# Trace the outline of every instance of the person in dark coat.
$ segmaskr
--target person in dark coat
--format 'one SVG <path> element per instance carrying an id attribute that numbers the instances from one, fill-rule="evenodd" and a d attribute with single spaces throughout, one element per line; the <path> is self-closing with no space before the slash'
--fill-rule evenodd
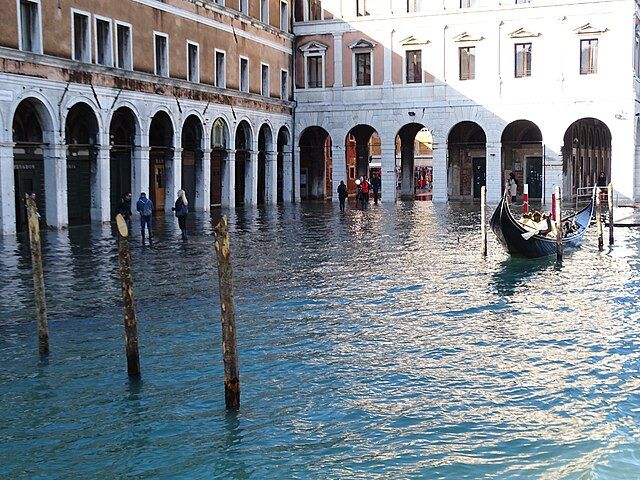
<path id="1" fill-rule="evenodd" d="M 345 181 L 341 181 L 339 186 L 338 187 L 337 191 L 339 199 L 340 209 L 341 212 L 345 212 L 345 202 L 348 196 L 348 193 L 347 188 L 344 182 Z"/>
<path id="2" fill-rule="evenodd" d="M 120 204 L 119 205 L 117 211 L 118 214 L 121 214 L 126 222 L 128 229 L 131 230 L 131 214 L 132 216 L 131 207 L 131 202 L 132 196 L 130 192 L 127 192 L 122 195 Z"/>
<path id="3" fill-rule="evenodd" d="M 371 187 L 373 191 L 374 203 L 374 204 L 378 204 L 379 193 L 381 186 L 381 180 L 378 174 L 375 174 L 371 182 Z"/>
<path id="4" fill-rule="evenodd" d="M 187 231 L 186 222 L 188 211 L 188 202 L 184 190 L 179 190 L 177 193 L 177 197 L 175 205 L 172 209 L 178 219 L 179 227 L 181 231 L 182 239 L 187 241 Z"/>
<path id="5" fill-rule="evenodd" d="M 142 240 L 143 247 L 145 243 L 145 225 L 147 229 L 149 234 L 149 246 L 152 247 L 153 246 L 152 235 L 152 217 L 154 206 L 152 201 L 146 197 L 146 193 L 142 192 L 138 201 L 137 200 L 136 208 L 140 215 L 141 236 Z"/>

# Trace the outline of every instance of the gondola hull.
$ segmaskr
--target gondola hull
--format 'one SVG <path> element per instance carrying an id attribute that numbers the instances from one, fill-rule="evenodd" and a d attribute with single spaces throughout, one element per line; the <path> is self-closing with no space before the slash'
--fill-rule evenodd
<path id="1" fill-rule="evenodd" d="M 542 235 L 535 235 L 527 239 L 523 238 L 522 234 L 529 231 L 522 226 L 513 216 L 506 201 L 504 196 L 490 219 L 490 226 L 500 242 L 511 255 L 531 258 L 535 258 L 556 255 L 556 240 Z M 579 228 L 569 236 L 562 239 L 564 248 L 578 247 L 588 228 L 593 211 L 594 202 L 592 197 L 590 204 L 575 215 L 575 220 L 571 217 L 565 220 L 573 220 Z"/>

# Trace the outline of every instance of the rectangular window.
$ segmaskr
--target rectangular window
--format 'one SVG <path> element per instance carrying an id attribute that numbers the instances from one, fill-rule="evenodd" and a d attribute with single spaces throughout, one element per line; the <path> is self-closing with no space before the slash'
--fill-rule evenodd
<path id="1" fill-rule="evenodd" d="M 40 3 L 35 1 L 27 0 L 20 0 L 19 5 L 19 10 L 20 50 L 38 53 L 42 53 L 40 9 Z"/>
<path id="2" fill-rule="evenodd" d="M 240 91 L 249 92 L 249 59 L 242 57 L 240 57 Z"/>
<path id="3" fill-rule="evenodd" d="M 100 65 L 109 66 L 113 66 L 112 45 L 111 20 L 97 18 L 95 19 L 96 41 L 96 63 Z"/>
<path id="4" fill-rule="evenodd" d="M 284 100 L 288 100 L 289 96 L 288 77 L 288 71 L 284 70 L 281 70 L 281 81 L 280 98 Z"/>
<path id="5" fill-rule="evenodd" d="M 190 42 L 187 42 L 187 55 L 188 59 L 187 70 L 187 80 L 191 82 L 199 82 L 199 51 L 198 44 Z"/>
<path id="6" fill-rule="evenodd" d="M 424 0 L 407 0 L 407 12 L 411 13 L 415 12 L 419 12 L 424 10 L 426 6 L 426 1 Z"/>
<path id="7" fill-rule="evenodd" d="M 116 22 L 116 67 L 121 69 L 132 70 L 132 41 L 131 26 L 129 25 Z"/>
<path id="8" fill-rule="evenodd" d="M 527 4 L 531 3 L 531 0 L 515 0 L 515 4 Z"/>
<path id="9" fill-rule="evenodd" d="M 266 96 L 270 96 L 269 75 L 269 66 L 265 64 L 261 64 L 261 95 Z"/>
<path id="10" fill-rule="evenodd" d="M 268 24 L 269 22 L 269 0 L 261 0 L 261 4 L 260 13 L 261 17 L 260 18 L 262 22 Z"/>
<path id="11" fill-rule="evenodd" d="M 525 43 L 523 44 L 515 44 L 515 77 L 518 78 L 527 77 L 531 76 L 531 67 L 532 43 Z"/>
<path id="12" fill-rule="evenodd" d="M 215 2 L 216 4 L 224 6 L 225 3 L 224 0 L 215 0 Z"/>
<path id="13" fill-rule="evenodd" d="M 72 18 L 73 60 L 90 63 L 91 61 L 91 48 L 90 25 L 90 18 L 88 14 L 73 11 L 72 15 L 73 19 Z"/>
<path id="14" fill-rule="evenodd" d="M 459 50 L 459 64 L 460 80 L 470 80 L 475 78 L 475 47 L 460 47 Z"/>
<path id="15" fill-rule="evenodd" d="M 249 0 L 240 0 L 240 12 L 246 15 L 248 15 L 249 11 Z"/>
<path id="16" fill-rule="evenodd" d="M 168 35 L 161 33 L 154 33 L 154 55 L 155 61 L 154 70 L 156 75 L 165 77 L 169 77 L 169 63 L 168 40 Z"/>
<path id="17" fill-rule="evenodd" d="M 597 73 L 597 63 L 598 39 L 580 40 L 580 74 L 584 75 Z"/>
<path id="18" fill-rule="evenodd" d="M 280 4 L 280 29 L 285 32 L 289 33 L 289 28 L 288 7 L 288 3 L 285 1 L 281 1 Z"/>
<path id="19" fill-rule="evenodd" d="M 422 77 L 421 50 L 410 50 L 406 52 L 406 83 L 422 83 Z"/>
<path id="20" fill-rule="evenodd" d="M 368 16 L 369 14 L 368 10 L 367 9 L 366 0 L 357 0 L 357 16 Z"/>
<path id="21" fill-rule="evenodd" d="M 222 88 L 226 88 L 226 55 L 224 51 L 215 50 L 215 86 Z"/>
<path id="22" fill-rule="evenodd" d="M 356 77 L 356 85 L 358 86 L 371 85 L 371 52 L 367 52 L 363 53 L 355 53 Z"/>
<path id="23" fill-rule="evenodd" d="M 460 8 L 471 8 L 476 6 L 476 0 L 460 0 Z"/>
<path id="24" fill-rule="evenodd" d="M 307 88 L 323 88 L 323 60 L 322 56 L 307 56 Z"/>
<path id="25" fill-rule="evenodd" d="M 307 10 L 308 20 L 313 21 L 321 20 L 322 14 L 321 0 L 307 0 Z"/>

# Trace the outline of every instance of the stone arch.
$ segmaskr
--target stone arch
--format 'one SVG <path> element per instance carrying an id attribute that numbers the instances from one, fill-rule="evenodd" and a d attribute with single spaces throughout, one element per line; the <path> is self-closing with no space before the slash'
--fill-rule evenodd
<path id="1" fill-rule="evenodd" d="M 149 145 L 150 149 L 149 156 L 149 194 L 151 199 L 154 204 L 154 209 L 158 211 L 163 211 L 170 201 L 167 202 L 168 183 L 167 181 L 170 177 L 174 152 L 174 146 L 175 126 L 170 113 L 167 109 L 159 108 L 151 118 L 149 129 Z"/>
<path id="2" fill-rule="evenodd" d="M 501 170 L 502 174 L 501 181 L 503 188 L 507 183 L 510 173 L 514 174 L 518 183 L 518 194 L 523 194 L 523 184 L 528 184 L 528 194 L 530 199 L 544 199 L 544 185 L 543 138 L 541 130 L 537 124 L 529 120 L 519 119 L 508 124 L 504 129 L 501 136 Z"/>
<path id="3" fill-rule="evenodd" d="M 204 128 L 200 115 L 190 114 L 185 119 L 182 126 L 181 135 L 181 147 L 182 151 L 181 162 L 181 189 L 185 191 L 189 203 L 192 209 L 196 209 L 196 198 L 200 196 L 204 186 L 203 177 Z"/>
<path id="4" fill-rule="evenodd" d="M 398 131 L 395 138 L 395 149 L 397 184 L 400 183 L 400 198 L 405 199 L 430 199 L 433 185 L 433 135 L 423 123 L 411 122 L 401 127 Z"/>
<path id="5" fill-rule="evenodd" d="M 251 160 L 253 145 L 253 131 L 251 125 L 248 120 L 241 120 L 236 127 L 234 139 L 235 152 L 235 206 L 247 203 L 251 204 L 253 181 L 253 164 Z"/>
<path id="6" fill-rule="evenodd" d="M 223 117 L 219 116 L 212 122 L 212 126 L 210 138 L 211 147 L 210 186 L 210 206 L 220 206 L 222 203 L 222 195 L 223 191 L 231 191 L 230 178 L 230 173 L 225 169 L 230 145 L 228 121 Z"/>
<path id="7" fill-rule="evenodd" d="M 347 189 L 352 196 L 356 191 L 356 180 L 360 177 L 370 177 L 373 169 L 381 171 L 381 144 L 380 137 L 377 130 L 372 126 L 368 124 L 358 124 L 350 129 L 346 136 L 344 141 L 345 149 L 345 163 L 347 175 Z"/>
<path id="8" fill-rule="evenodd" d="M 290 202 L 292 193 L 291 189 L 292 183 L 291 154 L 291 134 L 287 125 L 282 125 L 278 131 L 277 140 L 277 151 L 276 170 L 277 174 L 276 197 L 276 202 L 279 203 L 286 201 Z"/>
<path id="9" fill-rule="evenodd" d="M 132 192 L 133 164 L 133 157 L 137 141 L 140 136 L 140 125 L 139 118 L 133 110 L 127 106 L 121 106 L 111 114 L 109 123 L 110 165 L 110 201 L 111 215 L 115 213 L 123 194 Z"/>
<path id="10" fill-rule="evenodd" d="M 266 122 L 261 125 L 258 134 L 258 153 L 257 158 L 258 162 L 257 187 L 257 204 L 271 203 L 275 193 L 273 185 L 273 180 L 275 180 L 275 166 L 272 161 L 273 150 L 273 131 L 270 125 Z"/>
<path id="11" fill-rule="evenodd" d="M 332 171 L 332 157 L 331 153 L 332 145 L 332 140 L 330 135 L 324 128 L 317 126 L 309 126 L 301 134 L 299 143 L 300 159 L 300 173 L 299 171 L 300 193 L 301 199 L 311 200 L 318 199 L 324 200 L 332 197 L 331 181 Z"/>
<path id="12" fill-rule="evenodd" d="M 470 200 L 479 199 L 481 187 L 486 185 L 486 145 L 487 139 L 485 131 L 479 124 L 469 121 L 461 121 L 452 127 L 448 134 L 447 140 L 448 148 L 448 195 L 450 199 L 459 200 Z"/>

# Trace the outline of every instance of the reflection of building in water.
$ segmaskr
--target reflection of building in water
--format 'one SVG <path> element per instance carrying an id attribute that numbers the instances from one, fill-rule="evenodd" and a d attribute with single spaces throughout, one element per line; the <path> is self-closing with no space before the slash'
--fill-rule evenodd
<path id="1" fill-rule="evenodd" d="M 397 190 L 396 198 L 413 198 L 417 186 L 415 168 L 428 162 L 416 137 L 424 128 L 433 134 L 431 158 L 433 201 L 479 199 L 481 186 L 487 186 L 489 200 L 498 201 L 510 172 L 517 176 L 521 196 L 523 183 L 528 183 L 530 197 L 548 200 L 554 185 L 561 185 L 566 198 L 593 184 L 600 170 L 614 183 L 617 201 L 640 200 L 640 176 L 635 165 L 640 163 L 640 149 L 636 145 L 640 132 L 635 115 L 640 83 L 640 59 L 640 44 L 635 33 L 640 17 L 636 12 L 634 22 L 628 21 L 630 11 L 635 11 L 635 3 L 592 1 L 501 2 L 497 0 L 428 2 L 337 0 L 297 0 L 293 27 L 296 34 L 296 133 L 312 126 L 322 127 L 333 140 L 333 184 L 364 171 L 366 159 L 381 169 L 384 199 Z M 374 134 L 380 154 L 372 154 Z"/>

